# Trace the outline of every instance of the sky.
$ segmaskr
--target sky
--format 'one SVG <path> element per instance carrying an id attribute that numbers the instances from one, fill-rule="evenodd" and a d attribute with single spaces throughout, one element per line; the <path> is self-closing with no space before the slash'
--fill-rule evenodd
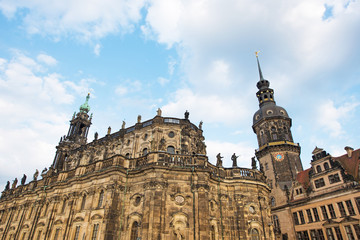
<path id="1" fill-rule="evenodd" d="M 190 112 L 190 119 L 195 125 L 202 121 L 209 162 L 215 163 L 216 154 L 220 152 L 224 157 L 224 167 L 231 167 L 231 154 L 239 155 L 238 166 L 250 168 L 251 158 L 258 147 L 256 137 L 252 129 L 252 116 L 259 108 L 256 96 L 258 76 L 255 51 L 260 51 L 259 58 L 264 78 L 270 81 L 270 87 L 274 89 L 276 104 L 285 108 L 292 119 L 293 140 L 301 145 L 301 157 L 304 169 L 310 167 L 311 153 L 316 146 L 322 148 L 334 156 L 345 154 L 344 146 L 349 146 L 358 149 L 360 141 L 360 45 L 360 0 L 290 0 L 286 1 L 244 0 L 111 0 L 0 0 L 0 186 L 2 190 L 7 181 L 27 175 L 29 182 L 36 169 L 40 170 L 52 164 L 60 137 L 66 134 L 73 114 L 85 100 L 87 93 L 92 93 L 89 102 L 93 119 L 88 138 L 91 142 L 96 131 L 100 137 L 105 135 L 110 125 L 113 131 L 120 130 L 123 119 L 128 127 L 134 125 L 139 114 L 146 120 L 154 117 L 158 108 L 162 109 L 163 116 L 183 118 L 186 110 Z"/>

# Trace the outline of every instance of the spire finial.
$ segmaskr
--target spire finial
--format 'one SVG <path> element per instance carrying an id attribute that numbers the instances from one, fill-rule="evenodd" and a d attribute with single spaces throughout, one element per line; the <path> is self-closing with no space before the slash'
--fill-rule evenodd
<path id="1" fill-rule="evenodd" d="M 80 106 L 80 112 L 87 113 L 90 111 L 90 107 L 88 103 L 90 97 L 90 93 L 88 93 L 88 95 L 86 97 L 85 103 Z"/>
<path id="2" fill-rule="evenodd" d="M 258 52 L 255 52 L 257 60 L 258 68 L 259 71 L 260 81 L 264 80 L 261 69 L 258 57 L 258 55 L 260 51 L 256 51 Z"/>

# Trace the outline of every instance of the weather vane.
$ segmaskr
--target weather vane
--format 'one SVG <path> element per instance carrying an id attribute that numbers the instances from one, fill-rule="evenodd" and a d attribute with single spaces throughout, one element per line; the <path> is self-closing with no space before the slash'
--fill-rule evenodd
<path id="1" fill-rule="evenodd" d="M 255 53 L 257 58 L 260 51 L 256 51 Z"/>

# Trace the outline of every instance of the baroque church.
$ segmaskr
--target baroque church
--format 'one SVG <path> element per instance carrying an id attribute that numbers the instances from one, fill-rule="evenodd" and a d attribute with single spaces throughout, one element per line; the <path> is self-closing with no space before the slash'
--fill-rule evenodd
<path id="1" fill-rule="evenodd" d="M 300 145 L 294 142 L 291 131 L 292 120 L 285 109 L 276 105 L 269 81 L 264 78 L 257 58 L 260 79 L 257 84 L 259 108 L 254 114 L 252 127 L 257 137 L 259 148 L 254 151 L 260 166 L 257 170 L 255 156 L 252 160 L 252 169 L 238 167 L 235 154 L 232 158 L 233 164 L 231 168 L 223 167 L 221 153 L 217 155 L 216 166 L 209 162 L 201 122 L 198 126 L 190 122 L 188 112 L 181 118 L 163 116 L 160 108 L 154 118 L 143 121 L 139 115 L 135 125 L 127 128 L 124 121 L 120 130 L 112 133 L 110 126 L 106 135 L 100 138 L 96 132 L 93 140 L 87 140 L 92 118 L 89 105 L 89 94 L 77 113 L 72 116 L 68 133 L 60 139 L 53 162 L 50 167 L 40 172 L 36 171 L 30 182 L 26 183 L 25 175 L 18 186 L 18 179 L 7 183 L 0 200 L 0 239 L 71 239 L 78 240 L 92 239 L 148 240 L 157 239 L 181 240 L 188 239 L 198 240 L 273 239 L 352 239 L 360 239 L 359 221 L 360 217 L 359 166 L 360 149 L 346 148 L 347 154 L 334 158 L 321 148 L 315 148 L 311 168 L 304 170 L 300 159 Z"/>

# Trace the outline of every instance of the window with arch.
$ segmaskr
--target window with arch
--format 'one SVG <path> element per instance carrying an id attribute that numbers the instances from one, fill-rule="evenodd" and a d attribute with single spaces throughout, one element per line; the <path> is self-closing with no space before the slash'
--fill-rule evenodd
<path id="1" fill-rule="evenodd" d="M 214 225 L 211 225 L 211 231 L 210 236 L 210 240 L 216 240 L 215 235 L 215 229 Z"/>
<path id="2" fill-rule="evenodd" d="M 126 153 L 125 157 L 128 159 L 130 159 L 130 153 Z"/>
<path id="3" fill-rule="evenodd" d="M 268 98 L 267 95 L 264 95 L 264 99 L 266 100 Z"/>
<path id="4" fill-rule="evenodd" d="M 139 225 L 137 221 L 134 221 L 132 225 L 131 230 L 130 240 L 137 240 L 138 236 L 138 231 Z"/>
<path id="5" fill-rule="evenodd" d="M 279 229 L 280 227 L 279 219 L 277 215 L 273 215 L 273 221 L 274 227 L 275 229 Z"/>
<path id="6" fill-rule="evenodd" d="M 78 240 L 79 239 L 80 227 L 81 226 L 76 226 L 74 238 L 74 240 Z"/>
<path id="7" fill-rule="evenodd" d="M 79 209 L 84 210 L 86 202 L 86 195 L 84 195 L 82 199 L 81 206 L 81 208 Z"/>
<path id="8" fill-rule="evenodd" d="M 273 127 L 271 127 L 272 136 L 273 140 L 277 140 L 277 136 L 276 129 L 273 125 Z"/>
<path id="9" fill-rule="evenodd" d="M 329 165 L 326 161 L 324 164 L 324 169 L 327 170 L 329 169 Z"/>
<path id="10" fill-rule="evenodd" d="M 92 238 L 90 239 L 94 240 L 97 240 L 98 231 L 99 227 L 99 224 L 95 224 L 93 229 Z"/>
<path id="11" fill-rule="evenodd" d="M 148 149 L 146 148 L 144 148 L 142 152 L 143 157 L 144 156 L 148 154 Z"/>
<path id="12" fill-rule="evenodd" d="M 167 148 L 167 152 L 171 154 L 175 154 L 175 148 L 172 146 L 168 146 Z"/>
<path id="13" fill-rule="evenodd" d="M 61 208 L 61 213 L 64 213 L 65 212 L 66 204 L 66 200 L 63 200 L 62 209 Z"/>
<path id="14" fill-rule="evenodd" d="M 250 239 L 253 240 L 260 240 L 260 237 L 259 232 L 256 228 L 252 228 L 250 232 Z"/>
<path id="15" fill-rule="evenodd" d="M 276 205 L 276 201 L 274 197 L 272 197 L 271 200 L 271 206 L 275 206 Z"/>
<path id="16" fill-rule="evenodd" d="M 315 167 L 317 168 L 316 169 L 317 173 L 319 173 L 323 170 L 321 170 L 321 166 L 319 165 Z"/>
<path id="17" fill-rule="evenodd" d="M 101 190 L 100 195 L 99 193 L 98 207 L 99 208 L 101 208 L 103 204 L 104 192 L 104 190 Z"/>

